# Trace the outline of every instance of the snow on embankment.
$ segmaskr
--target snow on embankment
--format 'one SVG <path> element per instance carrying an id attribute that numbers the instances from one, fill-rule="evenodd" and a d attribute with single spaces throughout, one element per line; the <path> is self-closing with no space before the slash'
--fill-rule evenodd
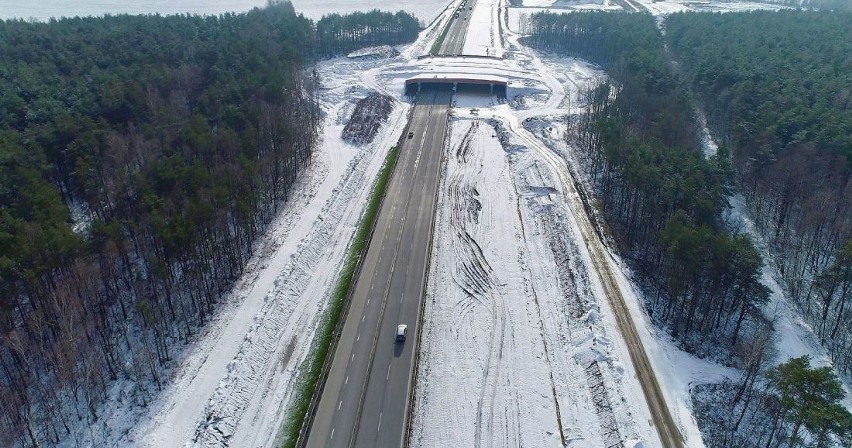
<path id="1" fill-rule="evenodd" d="M 391 58 L 399 55 L 399 51 L 388 45 L 377 46 L 369 47 L 357 50 L 348 54 L 347 57 L 352 59 L 361 58 Z"/>
<path id="2" fill-rule="evenodd" d="M 361 213 L 370 185 L 382 163 L 386 152 L 396 141 L 406 120 L 408 105 L 393 101 L 387 124 L 380 126 L 372 145 L 354 146 L 341 141 L 342 129 L 352 113 L 356 99 L 368 94 L 367 89 L 358 86 L 365 71 L 388 62 L 384 60 L 340 58 L 320 64 L 318 68 L 322 82 L 320 104 L 325 114 L 322 143 L 314 155 L 313 163 L 303 176 L 281 215 L 261 242 L 258 252 L 247 268 L 247 273 L 236 285 L 220 313 L 181 357 L 172 381 L 146 411 L 117 409 L 115 416 L 139 414 L 137 426 L 116 440 L 106 438 L 98 446 L 270 446 L 282 425 L 291 396 L 299 377 L 299 368 L 307 355 L 320 316 L 326 305 L 328 294 Z"/>
<path id="3" fill-rule="evenodd" d="M 546 84 L 551 95 L 523 95 L 512 99 L 511 103 L 524 108 L 520 110 L 496 110 L 495 114 L 510 122 L 516 132 L 523 134 L 525 144 L 535 148 L 538 154 L 552 154 L 548 158 L 553 168 L 562 170 L 565 177 L 570 178 L 575 176 L 567 171 L 568 166 L 579 169 L 574 149 L 566 145 L 563 137 L 566 127 L 565 117 L 582 111 L 585 106 L 583 97 L 578 95 L 579 88 L 597 83 L 605 75 L 599 70 L 572 58 L 543 58 L 529 50 L 517 55 L 511 49 L 508 54 L 526 68 L 540 74 L 539 82 Z M 732 371 L 697 359 L 677 349 L 673 343 L 657 332 L 642 308 L 642 300 L 628 278 L 625 266 L 616 262 L 617 256 L 610 254 L 611 259 L 607 260 L 616 279 L 664 394 L 669 408 L 689 447 L 703 447 L 700 433 L 692 415 L 689 390 L 693 385 L 736 375 Z M 632 374 L 625 380 L 628 384 L 626 399 L 634 402 L 638 421 L 649 417 L 639 385 Z M 603 314 L 603 319 L 614 334 L 618 335 L 603 291 L 597 291 Z M 615 349 L 627 365 L 628 370 L 632 370 L 626 348 L 619 336 L 614 341 Z M 511 45 L 518 45 L 514 38 L 509 38 Z M 580 199 L 568 196 L 565 200 L 576 201 Z M 552 156 L 556 156 L 562 163 L 555 163 Z M 589 256 L 584 249 L 584 258 Z M 652 427 L 645 430 L 656 431 Z"/>

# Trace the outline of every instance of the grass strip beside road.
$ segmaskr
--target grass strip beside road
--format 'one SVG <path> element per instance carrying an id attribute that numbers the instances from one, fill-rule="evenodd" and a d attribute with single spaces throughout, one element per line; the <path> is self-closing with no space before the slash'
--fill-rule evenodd
<path id="1" fill-rule="evenodd" d="M 430 50 L 430 54 L 434 56 L 438 55 L 451 26 L 453 19 L 451 18 L 447 23 L 442 31 L 440 35 L 435 41 L 432 46 Z"/>
<path id="2" fill-rule="evenodd" d="M 343 265 L 330 298 L 330 304 L 320 322 L 319 330 L 307 358 L 302 365 L 305 373 L 297 386 L 289 412 L 290 417 L 286 422 L 281 434 L 279 446 L 286 448 L 295 447 L 330 350 L 334 333 L 345 309 L 346 301 L 354 288 L 359 260 L 364 254 L 371 234 L 394 167 L 400 151 L 400 145 L 396 145 L 389 151 L 368 199 L 367 206 L 345 255 Z"/>

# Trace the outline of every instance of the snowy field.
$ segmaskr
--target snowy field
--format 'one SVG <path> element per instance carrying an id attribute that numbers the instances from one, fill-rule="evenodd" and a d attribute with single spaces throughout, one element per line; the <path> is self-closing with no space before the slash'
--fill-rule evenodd
<path id="1" fill-rule="evenodd" d="M 570 443 L 591 447 L 608 447 L 624 442 L 631 448 L 643 440 L 656 440 L 652 429 L 641 419 L 642 394 L 628 396 L 630 369 L 614 345 L 607 325 L 577 241 L 581 241 L 562 203 L 562 194 L 547 167 L 500 123 L 473 118 L 459 118 L 452 122 L 446 169 L 442 186 L 427 299 L 421 361 L 412 444 L 416 446 L 561 446 Z M 483 105 L 488 102 L 461 97 L 458 102 Z"/>
<path id="2" fill-rule="evenodd" d="M 739 12 L 757 10 L 778 10 L 785 8 L 780 5 L 755 2 L 723 1 L 716 1 L 672 0 L 653 2 L 653 0 L 633 0 L 637 3 L 640 3 L 654 15 L 663 15 L 676 12 L 693 11 L 722 12 Z"/>
<path id="3" fill-rule="evenodd" d="M 407 0 L 336 0 L 332 1 L 324 0 L 291 0 L 297 11 L 308 17 L 316 20 L 327 14 L 334 13 L 344 14 L 360 11 L 364 12 L 374 9 L 393 12 L 403 10 L 412 14 L 426 24 L 433 20 L 438 14 L 450 4 L 450 0 L 419 0 L 415 1 Z"/>
<path id="4" fill-rule="evenodd" d="M 525 7 L 556 8 L 571 8 L 586 9 L 594 7 L 606 7 L 610 4 L 613 3 L 612 0 L 524 0 L 521 4 Z"/>
<path id="5" fill-rule="evenodd" d="M 474 55 L 498 57 L 503 57 L 503 52 L 502 43 L 498 28 L 491 25 L 497 22 L 501 0 L 477 0 L 474 4 L 472 15 L 470 13 L 468 29 L 464 43 L 463 54 L 468 55 Z"/>
<path id="6" fill-rule="evenodd" d="M 23 18 L 44 21 L 52 17 L 101 15 L 106 14 L 160 14 L 164 15 L 185 13 L 196 14 L 218 14 L 226 12 L 243 12 L 266 4 L 267 0 L 103 0 L 96 1 L 76 0 L 42 0 L 27 2 L 16 0 L 0 0 L 0 19 Z M 450 0 L 420 0 L 416 1 L 398 0 L 383 1 L 377 0 L 291 0 L 297 12 L 316 20 L 327 14 L 334 13 L 347 13 L 377 9 L 394 12 L 403 10 L 411 13 L 423 22 L 428 23 L 433 19 L 449 4 Z"/>

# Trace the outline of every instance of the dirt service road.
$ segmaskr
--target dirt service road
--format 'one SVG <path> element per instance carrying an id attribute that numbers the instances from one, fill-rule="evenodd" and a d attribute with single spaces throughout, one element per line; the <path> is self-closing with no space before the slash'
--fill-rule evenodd
<path id="1" fill-rule="evenodd" d="M 589 251 L 593 266 L 599 277 L 608 301 L 614 313 L 618 328 L 626 344 L 651 414 L 656 429 L 665 448 L 681 448 L 685 446 L 682 436 L 669 410 L 653 369 L 641 341 L 613 271 L 609 255 L 591 221 L 573 178 L 564 161 L 542 144 L 517 122 L 509 122 L 511 129 L 517 134 L 551 166 L 563 186 L 566 200 L 581 232 L 583 240 Z"/>

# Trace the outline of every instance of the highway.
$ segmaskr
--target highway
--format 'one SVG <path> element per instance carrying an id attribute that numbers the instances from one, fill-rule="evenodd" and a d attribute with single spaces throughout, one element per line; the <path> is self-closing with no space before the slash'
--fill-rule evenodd
<path id="1" fill-rule="evenodd" d="M 409 399 L 415 366 L 414 357 L 419 336 L 419 316 L 423 300 L 443 147 L 446 135 L 451 93 L 449 88 L 438 90 L 424 90 L 418 94 L 407 131 L 414 135 L 405 139 L 366 253 L 334 355 L 306 441 L 306 447 L 391 447 L 404 445 L 410 407 Z M 454 55 L 462 52 L 470 14 L 474 0 L 467 0 L 464 11 L 451 19 L 439 55 Z M 408 324 L 408 337 L 404 344 L 395 343 L 394 336 L 398 324 Z"/>
<path id="2" fill-rule="evenodd" d="M 405 139 L 368 247 L 335 350 L 328 376 L 321 388 L 319 402 L 309 424 L 307 439 L 301 438 L 298 446 L 317 447 L 386 447 L 405 446 L 415 365 L 415 357 L 420 329 L 419 314 L 422 309 L 444 140 L 446 136 L 452 91 L 447 87 L 442 90 L 424 89 L 418 95 L 406 133 L 413 132 L 413 137 Z M 669 410 L 610 266 L 602 243 L 595 233 L 581 201 L 569 201 L 581 230 L 595 269 L 600 276 L 607 297 L 615 313 L 618 328 L 626 343 L 663 446 L 676 448 L 683 446 L 683 439 Z M 444 56 L 462 55 L 474 0 L 468 0 L 458 17 L 453 16 L 447 25 L 447 32 L 438 54 Z M 528 143 L 553 165 L 568 190 L 574 190 L 573 180 L 561 161 L 531 138 Z M 408 324 L 408 338 L 402 345 L 393 341 L 398 324 Z M 513 128 L 523 138 L 525 132 Z M 580 197 L 575 191 L 568 198 Z"/>
<path id="3" fill-rule="evenodd" d="M 425 290 L 426 274 L 443 149 L 452 92 L 448 89 L 425 90 L 418 94 L 408 129 L 414 135 L 404 140 L 355 288 L 331 366 L 309 433 L 306 447 L 391 447 L 404 445 L 410 404 L 408 400 L 414 372 L 414 356 L 420 330 L 419 316 Z M 408 338 L 403 344 L 394 341 L 397 324 L 408 324 Z"/>
<path id="4" fill-rule="evenodd" d="M 448 31 L 438 52 L 438 55 L 450 56 L 453 55 L 461 55 L 463 50 L 470 17 L 472 12 L 472 8 L 475 4 L 475 0 L 466 0 L 463 12 L 459 10 L 459 16 L 455 18 L 455 13 L 448 25 Z M 462 7 L 456 6 L 457 11 Z"/>

